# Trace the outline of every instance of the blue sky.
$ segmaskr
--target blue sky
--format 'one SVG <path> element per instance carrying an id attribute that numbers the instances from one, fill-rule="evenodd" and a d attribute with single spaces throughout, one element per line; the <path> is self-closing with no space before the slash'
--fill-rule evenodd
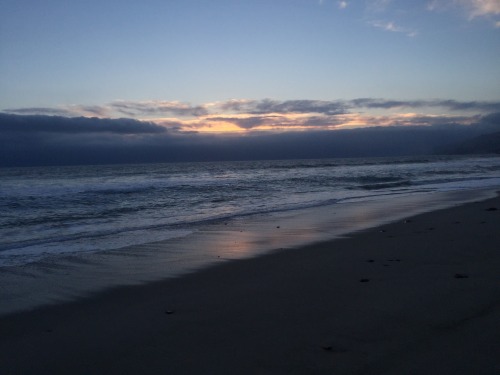
<path id="1" fill-rule="evenodd" d="M 57 114 L 67 116 L 127 117 L 153 121 L 163 126 L 188 131 L 235 131 L 353 127 L 357 126 L 434 123 L 436 116 L 467 124 L 472 117 L 493 112 L 500 102 L 500 0 L 424 0 L 420 1 L 376 0 L 344 1 L 322 0 L 221 0 L 143 1 L 113 0 L 57 1 L 0 0 L 0 111 L 16 114 Z"/>

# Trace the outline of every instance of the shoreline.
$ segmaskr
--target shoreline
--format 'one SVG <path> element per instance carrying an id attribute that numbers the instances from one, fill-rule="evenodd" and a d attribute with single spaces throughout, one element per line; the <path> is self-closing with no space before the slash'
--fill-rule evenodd
<path id="1" fill-rule="evenodd" d="M 356 232 L 343 238 L 270 253 L 262 256 L 222 263 L 176 278 L 113 289 L 71 302 L 43 307 L 0 317 L 0 362 L 6 374 L 66 374 L 158 374 L 228 373 L 251 374 L 403 374 L 493 374 L 500 371 L 499 349 L 500 293 L 498 274 L 500 267 L 500 200 L 498 196 L 487 200 L 424 213 L 411 218 Z"/>
<path id="2" fill-rule="evenodd" d="M 496 196 L 496 191 L 489 189 L 431 192 L 373 197 L 368 200 L 357 200 L 314 207 L 245 216 L 233 220 L 212 222 L 194 231 L 188 236 L 103 251 L 50 256 L 40 261 L 19 266 L 0 267 L 0 316 L 44 306 L 85 298 L 106 290 L 124 286 L 142 284 L 178 277 L 226 262 L 261 256 L 282 249 L 296 248 L 339 238 L 359 231 L 404 219 L 409 216 Z"/>

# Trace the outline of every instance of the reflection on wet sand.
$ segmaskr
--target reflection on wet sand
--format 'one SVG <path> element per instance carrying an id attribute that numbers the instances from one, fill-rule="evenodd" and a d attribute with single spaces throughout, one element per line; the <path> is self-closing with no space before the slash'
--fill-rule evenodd
<path id="1" fill-rule="evenodd" d="M 4 302 L 0 307 L 0 314 L 48 303 L 77 298 L 92 292 L 121 285 L 130 285 L 179 276 L 220 262 L 256 256 L 274 250 L 298 247 L 308 244 L 324 241 L 423 212 L 437 209 L 468 201 L 484 199 L 496 195 L 493 191 L 476 191 L 472 193 L 467 191 L 425 194 L 359 202 L 352 202 L 299 210 L 281 212 L 270 215 L 254 215 L 223 223 L 212 223 L 185 237 L 103 252 L 75 255 L 64 258 L 50 259 L 20 267 L 0 268 L 0 299 Z"/>

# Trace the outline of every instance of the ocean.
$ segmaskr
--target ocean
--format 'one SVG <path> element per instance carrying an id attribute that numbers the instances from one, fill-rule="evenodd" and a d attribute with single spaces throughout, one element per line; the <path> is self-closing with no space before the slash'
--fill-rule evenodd
<path id="1" fill-rule="evenodd" d="M 232 220 L 239 217 L 372 199 L 376 197 L 417 194 L 426 192 L 471 189 L 500 186 L 500 157 L 425 157 L 424 158 L 303 160 L 168 164 L 49 167 L 0 169 L 0 266 L 20 265 L 40 260 L 49 256 L 114 249 L 189 235 L 208 222 Z"/>
<path id="2" fill-rule="evenodd" d="M 4 299 L 22 299 L 27 290 L 33 290 L 32 280 L 50 279 L 53 286 L 63 276 L 82 279 L 80 284 L 67 290 L 58 286 L 58 298 L 108 286 L 173 276 L 220 259 L 231 259 L 254 255 L 260 252 L 300 244 L 331 237 L 379 223 L 382 217 L 388 221 L 410 213 L 434 209 L 433 205 L 471 200 L 478 190 L 494 190 L 500 186 L 500 156 L 427 156 L 422 157 L 353 159 L 292 160 L 159 164 L 10 168 L 0 169 L 0 291 Z M 110 270 L 118 264 L 120 269 L 112 276 Z M 230 243 L 222 243 L 221 238 L 232 238 Z M 430 195 L 438 197 L 431 203 Z M 189 247 L 197 247 L 196 254 Z"/>

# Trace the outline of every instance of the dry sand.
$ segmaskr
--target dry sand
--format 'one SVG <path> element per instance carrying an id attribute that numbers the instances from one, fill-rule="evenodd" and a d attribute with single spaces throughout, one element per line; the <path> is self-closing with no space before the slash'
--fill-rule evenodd
<path id="1" fill-rule="evenodd" d="M 410 219 L 357 233 L 351 237 L 219 265 L 177 279 L 117 289 L 74 302 L 37 309 L 0 318 L 0 374 L 381 374 L 489 374 L 500 374 L 500 198 L 490 200 L 423 214 Z"/>

